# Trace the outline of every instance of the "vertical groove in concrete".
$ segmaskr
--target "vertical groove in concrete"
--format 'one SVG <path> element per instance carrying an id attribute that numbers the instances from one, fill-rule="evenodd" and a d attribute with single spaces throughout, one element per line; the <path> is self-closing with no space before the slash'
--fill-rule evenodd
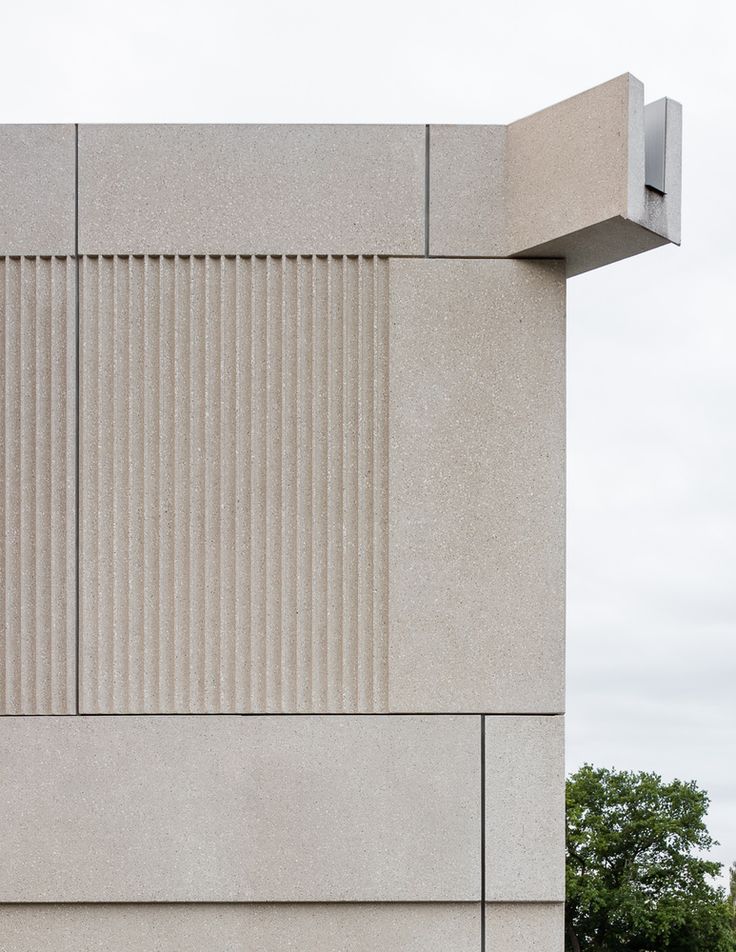
<path id="1" fill-rule="evenodd" d="M 374 580 L 372 613 L 373 621 L 373 694 L 375 707 L 388 710 L 390 673 L 389 658 L 389 561 L 388 557 L 389 537 L 388 507 L 389 489 L 389 337 L 388 329 L 389 297 L 388 269 L 386 265 L 375 268 L 373 276 L 373 378 L 375 382 L 373 393 L 373 442 L 372 471 L 373 507 L 372 530 L 373 576 Z"/>
<path id="2" fill-rule="evenodd" d="M 147 257 L 84 257 L 81 287 L 81 663 L 83 712 L 383 711 L 387 709 L 387 451 L 388 317 L 387 260 L 371 257 Z"/>
<path id="3" fill-rule="evenodd" d="M 0 714 L 73 713 L 75 705 L 75 384 L 74 262 L 72 258 L 0 258 L 0 562 Z"/>

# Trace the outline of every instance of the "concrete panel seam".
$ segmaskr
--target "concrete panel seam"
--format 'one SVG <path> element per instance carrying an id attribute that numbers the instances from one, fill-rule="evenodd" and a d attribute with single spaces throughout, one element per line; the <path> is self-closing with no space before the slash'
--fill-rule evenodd
<path id="1" fill-rule="evenodd" d="M 75 711 L 78 716 L 80 709 L 80 543 L 80 498 L 79 494 L 80 456 L 80 273 L 79 238 L 79 125 L 75 122 L 74 212 L 74 247 L 75 269 L 75 349 L 76 353 L 75 402 L 75 489 L 76 506 L 75 521 L 75 573 L 76 577 L 75 594 Z"/>
<path id="2" fill-rule="evenodd" d="M 425 128 L 425 201 L 424 205 L 425 223 L 425 246 L 424 257 L 430 257 L 430 175 L 430 149 L 431 127 L 428 123 Z"/>
<path id="3" fill-rule="evenodd" d="M 481 715 L 480 720 L 481 732 L 481 763 L 480 767 L 481 781 L 481 798 L 480 802 L 481 820 L 481 919 L 480 923 L 481 929 L 481 952 L 485 952 L 486 940 L 486 918 L 485 913 L 486 891 L 486 750 L 485 715 Z"/>

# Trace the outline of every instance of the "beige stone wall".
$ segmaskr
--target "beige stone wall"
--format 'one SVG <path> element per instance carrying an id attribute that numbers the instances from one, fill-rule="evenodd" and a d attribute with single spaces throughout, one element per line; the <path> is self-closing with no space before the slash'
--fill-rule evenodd
<path id="1" fill-rule="evenodd" d="M 81 264 L 80 535 L 80 706 L 84 713 L 365 712 L 388 710 L 388 259 L 371 256 L 84 257 Z"/>
<path id="2" fill-rule="evenodd" d="M 678 144 L 668 143 L 669 194 L 658 197 L 643 185 L 643 91 L 628 75 L 511 127 L 339 126 L 21 126 L 0 128 L 0 714 L 0 950 L 238 950 L 560 952 L 564 896 L 564 379 L 565 276 L 677 237 Z"/>

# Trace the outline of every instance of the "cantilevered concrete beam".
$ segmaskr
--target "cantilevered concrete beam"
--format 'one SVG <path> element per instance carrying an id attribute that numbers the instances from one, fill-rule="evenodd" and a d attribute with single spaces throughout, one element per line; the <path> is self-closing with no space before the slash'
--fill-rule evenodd
<path id="1" fill-rule="evenodd" d="M 669 98 L 644 107 L 644 85 L 628 73 L 620 77 L 507 126 L 432 126 L 430 132 L 430 255 L 437 256 L 564 258 L 569 277 L 680 239 L 681 137 L 681 106 Z"/>

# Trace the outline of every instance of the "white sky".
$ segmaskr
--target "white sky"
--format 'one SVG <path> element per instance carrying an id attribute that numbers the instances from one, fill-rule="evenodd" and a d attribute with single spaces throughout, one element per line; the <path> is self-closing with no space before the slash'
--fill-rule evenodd
<path id="1" fill-rule="evenodd" d="M 646 84 L 647 101 L 668 95 L 684 103 L 684 242 L 575 278 L 569 283 L 568 436 L 568 770 L 585 761 L 695 780 L 712 794 L 711 830 L 722 843 L 718 858 L 736 860 L 736 262 L 734 230 L 736 219 L 736 7 L 726 2 L 564 2 L 351 2 L 330 0 L 249 3 L 206 0 L 35 1 L 1 6 L 0 122 L 80 121 L 508 122 L 629 70 Z"/>

